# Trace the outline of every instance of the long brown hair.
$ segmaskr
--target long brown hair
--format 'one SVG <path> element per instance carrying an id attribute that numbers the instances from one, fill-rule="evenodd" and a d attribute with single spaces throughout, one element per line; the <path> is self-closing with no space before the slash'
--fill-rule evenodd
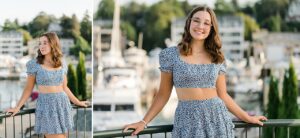
<path id="1" fill-rule="evenodd" d="M 178 45 L 181 54 L 186 56 L 192 54 L 192 49 L 190 45 L 190 43 L 192 39 L 192 37 L 189 31 L 191 23 L 191 19 L 196 12 L 201 11 L 206 11 L 210 14 L 212 22 L 212 27 L 211 27 L 209 36 L 205 39 L 204 46 L 206 51 L 211 55 L 213 64 L 214 63 L 222 63 L 224 60 L 224 56 L 222 52 L 221 51 L 222 44 L 221 43 L 219 34 L 218 30 L 217 19 L 215 14 L 213 11 L 213 10 L 206 6 L 201 6 L 194 8 L 189 14 L 186 20 L 185 26 L 184 29 L 184 33 L 183 33 L 181 42 Z"/>
<path id="2" fill-rule="evenodd" d="M 62 53 L 60 44 L 59 39 L 56 33 L 52 32 L 48 32 L 46 33 L 45 33 L 39 36 L 39 38 L 43 37 L 43 36 L 47 38 L 50 46 L 51 47 L 51 51 L 52 59 L 54 63 L 54 67 L 56 68 L 62 66 L 62 62 L 61 59 L 63 55 Z M 43 64 L 45 56 L 41 53 L 40 49 L 37 50 L 38 55 L 36 59 L 39 64 Z"/>

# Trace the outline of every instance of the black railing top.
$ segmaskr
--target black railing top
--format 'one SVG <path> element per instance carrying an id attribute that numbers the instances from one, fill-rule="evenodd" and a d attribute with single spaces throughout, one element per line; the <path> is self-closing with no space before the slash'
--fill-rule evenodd
<path id="1" fill-rule="evenodd" d="M 287 127 L 300 126 L 300 119 L 270 119 L 264 122 L 263 128 L 264 127 L 274 127 L 272 126 L 281 127 Z M 114 129 L 116 130 L 111 130 L 99 131 L 95 132 L 94 130 L 94 138 L 111 137 L 126 136 L 130 136 L 133 130 L 131 130 L 127 132 L 123 132 L 123 129 Z M 173 125 L 169 124 L 171 125 L 166 125 L 150 126 L 139 133 L 140 134 L 151 134 L 158 133 L 171 132 L 173 128 Z M 262 127 L 258 125 L 246 123 L 242 121 L 233 121 L 234 125 L 235 123 L 235 128 L 258 127 Z"/>
<path id="2" fill-rule="evenodd" d="M 29 109 L 24 109 L 19 111 L 15 116 L 17 116 L 27 114 L 34 113 L 35 112 L 35 108 L 27 108 Z M 10 117 L 10 114 L 5 113 L 7 112 L 3 112 L 1 113 L 0 111 L 0 119 L 8 117 Z M 77 106 L 72 104 L 72 108 L 75 109 L 87 108 L 91 108 L 93 106 L 89 105 L 88 107 L 83 107 Z"/>

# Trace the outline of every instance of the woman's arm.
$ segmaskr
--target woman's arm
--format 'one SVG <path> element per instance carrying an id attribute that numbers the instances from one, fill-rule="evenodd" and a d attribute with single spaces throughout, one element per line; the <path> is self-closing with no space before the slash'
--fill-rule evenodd
<path id="1" fill-rule="evenodd" d="M 170 96 L 172 90 L 173 84 L 172 78 L 172 74 L 170 73 L 161 72 L 161 76 L 160 87 L 158 92 L 155 97 L 153 102 L 150 108 L 143 119 L 143 121 L 141 121 L 131 124 L 125 126 L 124 131 L 124 132 L 131 128 L 135 129 L 135 131 L 131 133 L 133 134 L 131 135 L 136 135 L 145 128 L 146 124 L 148 123 L 160 112 L 167 102 Z M 143 122 L 144 121 L 146 122 Z"/>
<path id="2" fill-rule="evenodd" d="M 76 98 L 68 87 L 67 84 L 67 78 L 65 74 L 64 76 L 63 87 L 64 91 L 67 95 L 73 104 L 74 103 L 76 105 L 84 107 L 88 107 L 87 106 L 88 103 L 85 101 L 80 101 Z"/>
<path id="3" fill-rule="evenodd" d="M 33 75 L 28 75 L 27 80 L 27 81 L 24 91 L 23 89 L 23 93 L 20 100 L 19 100 L 17 105 L 16 106 L 16 107 L 6 110 L 7 112 L 11 112 L 13 114 L 10 116 L 14 116 L 17 112 L 18 113 L 20 109 L 28 99 L 30 96 L 35 84 L 35 76 Z"/>
<path id="4" fill-rule="evenodd" d="M 228 94 L 226 90 L 226 82 L 225 75 L 219 75 L 219 78 L 218 76 L 216 87 L 218 95 L 224 102 L 229 111 L 235 115 L 235 116 L 244 121 L 250 123 L 258 124 L 262 126 L 264 124 L 259 120 L 267 120 L 267 118 L 263 116 L 249 116 L 243 109 L 239 107 L 236 103 Z"/>

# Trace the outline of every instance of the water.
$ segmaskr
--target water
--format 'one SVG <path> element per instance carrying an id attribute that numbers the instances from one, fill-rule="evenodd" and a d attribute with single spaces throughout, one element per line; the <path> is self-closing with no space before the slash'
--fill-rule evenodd
<path id="1" fill-rule="evenodd" d="M 22 95 L 24 87 L 25 87 L 25 82 L 19 81 L 21 80 L 0 80 L 0 111 L 2 111 L 11 107 L 15 107 L 15 106 Z"/>

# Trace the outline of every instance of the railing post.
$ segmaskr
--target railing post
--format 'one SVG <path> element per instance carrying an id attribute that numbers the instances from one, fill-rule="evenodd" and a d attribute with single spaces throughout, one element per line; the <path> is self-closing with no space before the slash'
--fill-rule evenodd
<path id="1" fill-rule="evenodd" d="M 13 116 L 13 137 L 15 138 L 15 116 Z"/>
<path id="2" fill-rule="evenodd" d="M 84 138 L 86 138 L 86 108 L 84 108 Z"/>
<path id="3" fill-rule="evenodd" d="M 287 127 L 287 138 L 291 137 L 290 136 L 290 127 Z"/>
<path id="4" fill-rule="evenodd" d="M 5 138 L 7 138 L 7 124 L 6 117 L 4 118 L 5 126 Z"/>
<path id="5" fill-rule="evenodd" d="M 29 121 L 30 127 L 28 128 L 31 128 L 31 112 L 29 115 Z M 31 138 L 32 134 L 31 136 L 31 131 L 29 131 L 30 133 L 30 138 Z"/>

